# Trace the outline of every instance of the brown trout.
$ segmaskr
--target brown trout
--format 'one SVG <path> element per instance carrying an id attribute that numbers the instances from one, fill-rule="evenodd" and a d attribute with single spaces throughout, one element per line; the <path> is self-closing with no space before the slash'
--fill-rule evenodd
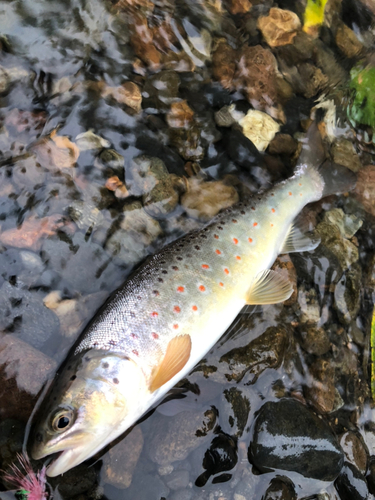
<path id="1" fill-rule="evenodd" d="M 61 452 L 47 469 L 47 476 L 58 476 L 95 454 L 123 433 L 190 371 L 223 334 L 246 304 L 269 304 L 285 301 L 292 294 L 292 286 L 285 278 L 270 268 L 280 253 L 309 250 L 317 246 L 319 241 L 305 234 L 294 220 L 304 206 L 329 194 L 347 191 L 354 183 L 354 174 L 343 167 L 332 165 L 317 168 L 324 158 L 307 146 L 294 175 L 260 196 L 256 196 L 222 212 L 200 230 L 192 232 L 168 245 L 143 264 L 108 301 L 89 324 L 59 371 L 42 405 L 41 414 L 33 436 L 32 457 L 37 459 Z M 321 140 L 315 125 L 308 141 Z"/>

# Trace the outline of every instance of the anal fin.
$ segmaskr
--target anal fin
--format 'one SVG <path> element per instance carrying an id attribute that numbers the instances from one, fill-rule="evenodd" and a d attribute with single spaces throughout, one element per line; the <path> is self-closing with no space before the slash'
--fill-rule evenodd
<path id="1" fill-rule="evenodd" d="M 275 271 L 268 270 L 259 274 L 247 294 L 246 299 L 246 303 L 250 305 L 253 304 L 259 304 L 263 305 L 268 304 L 273 304 L 285 301 L 290 297 L 293 291 L 292 284 L 283 276 Z"/>
<path id="2" fill-rule="evenodd" d="M 320 243 L 320 237 L 312 234 L 309 230 L 306 224 L 300 220 L 296 220 L 292 224 L 283 244 L 280 254 L 287 253 L 309 251 L 314 250 Z"/>
<path id="3" fill-rule="evenodd" d="M 159 388 L 171 379 L 178 373 L 179 373 L 186 364 L 190 357 L 192 344 L 190 335 L 187 334 L 174 337 L 168 344 L 165 355 L 155 370 L 149 385 L 150 392 L 153 392 Z"/>

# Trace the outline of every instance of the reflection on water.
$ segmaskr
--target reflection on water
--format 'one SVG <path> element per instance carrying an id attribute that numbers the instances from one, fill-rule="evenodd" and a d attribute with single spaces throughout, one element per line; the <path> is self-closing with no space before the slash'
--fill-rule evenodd
<path id="1" fill-rule="evenodd" d="M 308 24 L 304 5 L 300 2 L 183 0 L 53 1 L 20 0 L 0 2 L 0 342 L 0 468 L 7 469 L 21 450 L 25 426 L 44 382 L 50 377 L 97 308 L 143 259 L 175 238 L 198 227 L 226 207 L 291 175 L 300 151 L 299 141 L 315 106 L 331 159 L 359 172 L 355 195 L 327 198 L 304 209 L 303 217 L 323 240 L 317 251 L 280 258 L 275 266 L 294 283 L 295 292 L 286 304 L 244 311 L 221 340 L 174 392 L 174 397 L 161 405 L 104 455 L 49 481 L 55 498 L 203 500 L 207 499 L 338 498 L 371 498 L 375 494 L 374 441 L 368 370 L 369 324 L 374 298 L 374 234 L 375 198 L 372 130 L 374 5 L 364 0 L 326 3 L 323 25 Z M 0 497 L 14 498 L 10 491 Z"/>

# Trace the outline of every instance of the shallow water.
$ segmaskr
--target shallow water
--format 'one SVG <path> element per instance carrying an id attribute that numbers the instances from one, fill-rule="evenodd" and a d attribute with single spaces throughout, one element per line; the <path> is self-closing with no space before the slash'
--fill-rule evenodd
<path id="1" fill-rule="evenodd" d="M 310 38 L 299 29 L 289 44 L 270 48 L 257 26 L 258 19 L 268 14 L 273 2 L 179 2 L 39 1 L 0 1 L 1 66 L 0 77 L 0 331 L 0 468 L 5 470 L 21 450 L 26 425 L 43 384 L 50 378 L 87 322 L 102 303 L 146 257 L 174 239 L 202 225 L 218 211 L 291 175 L 298 156 L 298 145 L 317 100 L 336 104 L 336 120 L 329 152 L 335 161 L 346 159 L 355 170 L 373 164 L 373 149 L 366 124 L 353 129 L 347 117 L 349 69 L 359 60 L 372 57 L 374 12 L 360 2 L 328 6 L 320 37 Z M 177 399 L 163 403 L 108 452 L 48 482 L 55 498 L 161 499 L 184 500 L 263 498 L 351 498 L 349 487 L 333 485 L 336 463 L 322 454 L 320 474 L 332 468 L 332 479 L 323 483 L 316 475 L 297 476 L 294 467 L 268 472 L 248 461 L 248 448 L 257 430 L 255 421 L 267 404 L 289 397 L 306 404 L 311 415 L 318 414 L 360 475 L 357 492 L 367 485 L 370 499 L 375 492 L 374 429 L 370 385 L 369 333 L 374 297 L 374 208 L 364 187 L 375 188 L 371 170 L 355 194 L 327 198 L 306 208 L 303 216 L 320 235 L 323 243 L 313 252 L 292 255 L 277 263 L 295 282 L 297 292 L 288 303 L 244 311 L 224 336 L 180 385 Z M 266 112 L 280 124 L 280 132 L 263 154 L 246 138 L 236 120 L 253 108 Z M 144 154 L 163 160 L 145 174 L 134 159 Z M 344 46 L 337 32 L 344 22 L 359 44 Z M 279 2 L 278 7 L 295 11 L 302 20 L 304 8 L 299 2 Z M 313 438 L 313 430 L 300 429 L 306 442 Z M 331 133 L 329 120 L 332 104 L 325 116 L 326 132 Z M 235 104 L 236 112 L 229 116 L 223 107 Z M 229 124 L 214 114 L 221 110 Z M 256 54 L 247 48 L 261 46 Z M 296 444 L 296 458 L 303 452 Z M 266 492 L 273 483 L 276 493 Z M 325 119 L 321 109 L 316 118 Z"/>

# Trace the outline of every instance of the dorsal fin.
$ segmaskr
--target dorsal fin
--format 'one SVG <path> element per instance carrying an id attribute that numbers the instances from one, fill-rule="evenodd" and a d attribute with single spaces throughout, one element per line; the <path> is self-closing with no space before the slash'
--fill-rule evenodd
<path id="1" fill-rule="evenodd" d="M 153 392 L 159 388 L 171 379 L 178 373 L 179 373 L 186 364 L 190 357 L 192 344 L 190 335 L 187 334 L 174 337 L 168 344 L 165 355 L 155 370 L 149 385 L 150 391 Z"/>

